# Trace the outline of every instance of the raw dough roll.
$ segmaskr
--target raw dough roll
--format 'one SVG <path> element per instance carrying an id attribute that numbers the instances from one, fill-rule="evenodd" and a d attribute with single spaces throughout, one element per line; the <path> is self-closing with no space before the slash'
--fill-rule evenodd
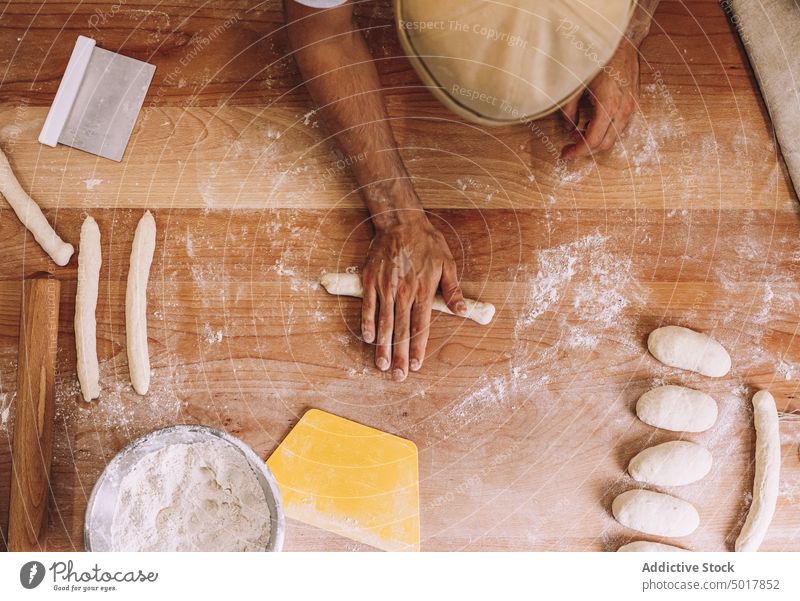
<path id="1" fill-rule="evenodd" d="M 644 422 L 654 427 L 673 431 L 700 432 L 707 430 L 715 423 L 717 416 L 717 405 L 713 398 L 702 392 L 681 386 L 667 385 L 655 388 L 643 394 L 639 399 L 636 406 L 637 416 Z"/>
<path id="2" fill-rule="evenodd" d="M 735 551 L 757 551 L 763 540 L 773 516 L 779 490 L 779 481 L 781 457 L 779 423 L 774 397 L 767 391 L 762 390 L 755 394 L 752 401 L 754 409 L 754 425 L 756 433 L 755 462 L 755 475 L 752 495 L 753 499 L 744 525 L 735 542 Z"/>
<path id="3" fill-rule="evenodd" d="M 687 552 L 687 550 L 685 549 L 670 545 L 661 543 L 646 541 L 634 541 L 618 548 L 617 552 Z"/>
<path id="4" fill-rule="evenodd" d="M 150 376 L 150 366 L 147 333 L 147 286 L 155 245 L 156 225 L 152 215 L 148 210 L 139 221 L 135 233 L 131 252 L 126 294 L 126 323 L 127 349 L 130 377 L 134 390 L 141 395 L 146 394 L 149 388 Z"/>
<path id="5" fill-rule="evenodd" d="M 24 226 L 30 231 L 36 241 L 58 266 L 63 266 L 68 263 L 74 251 L 73 246 L 63 241 L 49 224 L 37 203 L 24 191 L 13 172 L 5 154 L 0 149 L 0 191 Z"/>
<path id="6" fill-rule="evenodd" d="M 88 402 L 100 396 L 99 369 L 96 348 L 96 311 L 101 263 L 101 241 L 99 227 L 90 215 L 84 221 L 81 229 L 78 262 L 77 287 L 74 324 L 77 358 L 77 373 L 84 400 Z"/>
<path id="7" fill-rule="evenodd" d="M 629 528 L 654 536 L 678 537 L 691 534 L 699 524 L 699 516 L 694 506 L 687 502 L 669 495 L 646 490 L 635 489 L 624 492 L 615 498 L 612 504 L 612 512 L 617 521 Z"/>
<path id="8" fill-rule="evenodd" d="M 689 484 L 696 482 L 706 476 L 712 467 L 712 455 L 707 449 L 700 445 L 687 441 L 671 441 L 644 449 L 631 460 L 628 467 L 628 472 L 635 480 L 659 486 L 677 486 Z"/>
<path id="9" fill-rule="evenodd" d="M 675 326 L 665 326 L 652 331 L 648 338 L 648 348 L 651 354 L 661 362 L 669 366 L 688 370 L 712 377 L 721 377 L 729 372 L 731 365 L 731 359 L 726 350 L 716 341 L 708 336 L 683 327 Z"/>
<path id="10" fill-rule="evenodd" d="M 363 298 L 363 288 L 359 274 L 341 273 L 326 273 L 320 279 L 320 283 L 329 294 L 350 296 L 358 298 Z M 464 298 L 467 310 L 466 318 L 474 321 L 482 325 L 490 324 L 495 312 L 495 307 L 491 304 Z M 447 306 L 442 296 L 437 295 L 434 300 L 432 308 L 437 311 L 452 315 L 454 315 Z"/>

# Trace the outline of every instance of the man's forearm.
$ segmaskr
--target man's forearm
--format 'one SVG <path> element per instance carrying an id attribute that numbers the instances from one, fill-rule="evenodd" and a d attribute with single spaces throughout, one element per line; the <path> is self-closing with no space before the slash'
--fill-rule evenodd
<path id="1" fill-rule="evenodd" d="M 422 217 L 421 206 L 401 159 L 389 124 L 378 75 L 363 37 L 354 27 L 352 21 L 352 7 L 349 3 L 337 8 L 324 11 L 305 8 L 292 0 L 286 0 L 289 39 L 295 53 L 296 61 L 314 101 L 320 108 L 323 120 L 347 157 L 352 157 L 352 168 L 368 207 L 375 227 L 380 229 Z"/>

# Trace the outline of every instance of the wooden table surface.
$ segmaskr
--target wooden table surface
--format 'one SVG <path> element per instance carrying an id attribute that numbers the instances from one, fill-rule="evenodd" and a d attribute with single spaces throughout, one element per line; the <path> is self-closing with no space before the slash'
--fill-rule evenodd
<path id="1" fill-rule="evenodd" d="M 267 457 L 307 409 L 316 407 L 410 439 L 420 448 L 422 548 L 426 550 L 610 550 L 637 537 L 610 518 L 611 499 L 634 484 L 623 472 L 628 460 L 645 446 L 677 437 L 642 424 L 632 411 L 638 396 L 657 383 L 685 383 L 712 393 L 721 412 L 713 430 L 686 437 L 708 445 L 716 463 L 705 481 L 669 491 L 696 504 L 702 525 L 679 543 L 693 550 L 730 550 L 749 504 L 754 436 L 749 398 L 761 386 L 773 391 L 781 413 L 782 473 L 777 511 L 762 550 L 800 550 L 800 344 L 798 340 L 800 215 L 763 105 L 741 44 L 715 1 L 661 2 L 651 34 L 642 46 L 641 111 L 612 153 L 559 168 L 553 151 L 566 141 L 555 116 L 528 126 L 485 129 L 455 119 L 422 87 L 396 42 L 390 1 L 364 2 L 357 9 L 381 75 L 393 129 L 420 196 L 454 249 L 467 295 L 497 304 L 497 318 L 488 328 L 443 315 L 435 316 L 425 369 L 399 385 L 373 369 L 372 349 L 358 339 L 359 301 L 328 296 L 315 284 L 320 273 L 361 264 L 371 232 L 361 200 L 317 116 L 287 48 L 280 2 L 130 0 L 124 3 L 17 0 L 0 5 L 0 143 L 25 186 L 65 238 L 76 244 L 83 216 L 92 214 L 100 225 L 104 255 L 97 317 L 102 396 L 90 406 L 79 399 L 72 323 L 77 261 L 56 269 L 3 203 L 0 210 L 0 523 L 7 518 L 21 279 L 38 270 L 53 268 L 62 282 L 53 499 L 46 549 L 83 549 L 83 514 L 92 487 L 107 461 L 125 444 L 150 430 L 178 423 L 202 423 L 225 429 Z M 155 63 L 156 75 L 123 161 L 119 164 L 64 147 L 52 149 L 36 143 L 38 134 L 78 34 L 94 36 L 102 47 Z M 130 388 L 126 362 L 123 301 L 129 250 L 136 221 L 146 207 L 154 212 L 159 230 L 149 296 L 152 392 L 141 399 Z M 663 367 L 646 353 L 647 332 L 670 322 L 712 333 L 731 352 L 733 370 L 715 381 Z M 290 520 L 285 548 L 356 550 L 364 546 Z"/>

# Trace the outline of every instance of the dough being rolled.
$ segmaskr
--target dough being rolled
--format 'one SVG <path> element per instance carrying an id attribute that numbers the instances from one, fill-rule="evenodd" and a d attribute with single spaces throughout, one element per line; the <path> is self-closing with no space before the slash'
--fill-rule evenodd
<path id="1" fill-rule="evenodd" d="M 615 498 L 612 504 L 612 512 L 615 518 L 623 525 L 646 534 L 657 536 L 676 537 L 689 535 L 699 526 L 699 516 L 693 505 L 680 499 L 661 493 L 646 490 L 636 489 L 624 492 Z"/>
<path id="2" fill-rule="evenodd" d="M 726 350 L 716 341 L 708 336 L 683 327 L 675 326 L 665 326 L 652 331 L 648 338 L 648 349 L 655 358 L 666 365 L 696 372 L 711 377 L 721 377 L 729 372 L 731 365 L 731 359 Z"/>
<path id="3" fill-rule="evenodd" d="M 710 428 L 716 421 L 718 412 L 716 403 L 712 397 L 700 391 L 676 385 L 667 385 L 655 388 L 643 394 L 639 399 L 636 406 L 637 416 L 644 422 L 654 427 L 673 431 L 694 432 L 701 432 Z"/>
<path id="4" fill-rule="evenodd" d="M 88 402 L 100 396 L 99 369 L 96 348 L 96 310 L 101 262 L 100 228 L 90 215 L 84 221 L 81 229 L 78 265 L 74 326 L 77 356 L 77 373 L 84 400 Z"/>
<path id="5" fill-rule="evenodd" d="M 706 476 L 712 467 L 712 455 L 707 449 L 700 445 L 687 441 L 671 441 L 644 449 L 631 460 L 628 467 L 628 472 L 635 480 L 659 486 L 678 486 L 694 483 Z"/>
<path id="6" fill-rule="evenodd" d="M 0 149 L 0 191 L 24 226 L 30 231 L 36 241 L 58 266 L 63 266 L 68 263 L 74 251 L 73 246 L 63 241 L 49 224 L 37 203 L 24 191 L 13 172 L 5 154 Z"/>
<path id="7" fill-rule="evenodd" d="M 363 288 L 359 274 L 341 273 L 326 273 L 320 279 L 320 283 L 328 293 L 335 295 L 344 295 L 359 298 L 363 298 Z M 486 325 L 490 323 L 495 313 L 494 305 L 470 299 L 464 299 L 467 309 L 467 313 L 465 317 L 482 325 Z M 442 296 L 437 295 L 434 299 L 432 308 L 437 311 L 452 315 L 454 315 L 447 306 Z"/>
<path id="8" fill-rule="evenodd" d="M 150 366 L 147 333 L 147 285 L 155 246 L 156 224 L 152 215 L 148 210 L 139 221 L 135 233 L 131 252 L 126 294 L 126 328 L 128 361 L 131 380 L 134 389 L 139 395 L 144 395 L 148 392 L 150 380 Z"/>
<path id="9" fill-rule="evenodd" d="M 679 547 L 661 543 L 646 541 L 634 541 L 618 548 L 617 552 L 687 552 L 687 550 Z"/>
<path id="10" fill-rule="evenodd" d="M 756 393 L 752 400 L 754 411 L 754 425 L 756 433 L 755 460 L 755 473 L 751 505 L 743 527 L 735 542 L 735 552 L 757 551 L 765 536 L 774 514 L 779 488 L 779 481 L 781 457 L 779 423 L 774 397 L 767 391 L 763 390 Z"/>

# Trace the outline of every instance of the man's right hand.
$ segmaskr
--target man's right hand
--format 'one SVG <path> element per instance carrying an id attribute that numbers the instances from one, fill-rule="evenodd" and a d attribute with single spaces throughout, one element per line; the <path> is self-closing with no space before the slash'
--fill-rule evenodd
<path id="1" fill-rule="evenodd" d="M 390 226 L 376 227 L 376 234 L 371 244 L 362 276 L 364 290 L 361 327 L 364 340 L 369 343 L 376 342 L 375 364 L 382 372 L 392 368 L 392 378 L 396 381 L 404 381 L 409 371 L 418 371 L 424 361 L 429 332 L 433 299 L 440 284 L 443 296 L 450 310 L 459 315 L 466 315 L 466 305 L 458 282 L 456 265 L 444 237 L 430 222 L 423 210 L 400 210 Z"/>

